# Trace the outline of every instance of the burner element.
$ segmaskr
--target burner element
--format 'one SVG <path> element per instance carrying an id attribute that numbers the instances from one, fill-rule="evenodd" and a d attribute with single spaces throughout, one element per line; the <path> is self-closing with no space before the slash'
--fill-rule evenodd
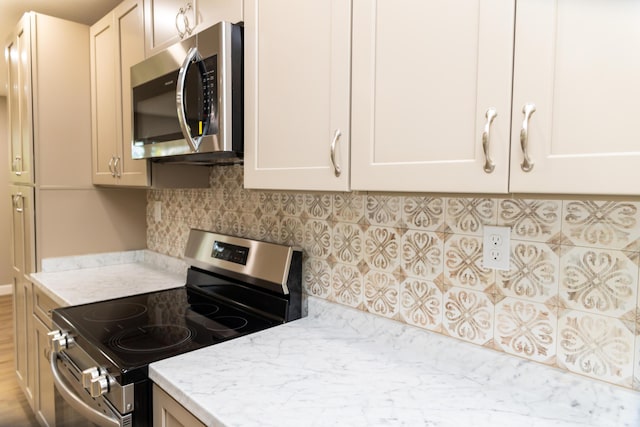
<path id="1" fill-rule="evenodd" d="M 238 330 L 246 326 L 248 322 L 245 318 L 237 316 L 220 316 L 214 318 L 209 322 L 207 323 L 206 328 L 211 331 L 216 332 L 222 332 L 227 331 L 230 329 L 234 330 Z"/>
<path id="2" fill-rule="evenodd" d="M 190 310 L 194 312 L 204 316 L 208 316 L 212 315 L 216 313 L 220 310 L 219 306 L 212 304 L 191 304 L 188 308 L 188 310 Z"/>
<path id="3" fill-rule="evenodd" d="M 120 321 L 134 318 L 142 315 L 147 312 L 147 307 L 144 305 L 136 303 L 128 303 L 124 302 L 118 303 L 113 303 L 94 306 L 90 306 L 83 316 L 85 320 L 92 322 L 105 322 Z"/>
<path id="4" fill-rule="evenodd" d="M 169 350 L 180 346 L 190 341 L 194 333 L 188 327 L 175 325 L 159 325 L 150 325 L 127 329 L 113 336 L 109 342 L 110 346 L 115 349 L 127 352 L 145 353 L 163 351 Z"/>

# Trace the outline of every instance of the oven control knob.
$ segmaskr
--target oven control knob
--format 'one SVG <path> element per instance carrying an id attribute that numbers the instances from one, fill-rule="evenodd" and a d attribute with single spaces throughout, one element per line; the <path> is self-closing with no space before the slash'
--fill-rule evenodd
<path id="1" fill-rule="evenodd" d="M 91 386 L 91 382 L 95 379 L 99 377 L 101 373 L 100 368 L 96 367 L 91 367 L 82 371 L 82 383 L 84 388 L 88 390 L 89 390 Z"/>
<path id="2" fill-rule="evenodd" d="M 90 385 L 89 389 L 90 395 L 94 398 L 100 397 L 102 395 L 108 392 L 110 385 L 110 381 L 107 375 L 103 374 L 94 379 L 90 381 Z"/>
<path id="3" fill-rule="evenodd" d="M 51 340 L 53 349 L 55 352 L 59 352 L 63 350 L 71 348 L 75 343 L 73 337 L 68 334 L 69 333 L 62 332 L 53 335 Z"/>

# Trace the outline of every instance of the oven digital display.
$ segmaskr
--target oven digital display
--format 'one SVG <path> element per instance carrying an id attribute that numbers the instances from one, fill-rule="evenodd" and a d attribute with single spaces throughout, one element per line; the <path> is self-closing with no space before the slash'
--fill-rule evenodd
<path id="1" fill-rule="evenodd" d="M 235 245 L 231 244 L 225 242 L 215 241 L 213 246 L 212 257 L 214 258 L 232 262 L 237 264 L 246 265 L 248 257 L 249 252 L 249 248 Z"/>

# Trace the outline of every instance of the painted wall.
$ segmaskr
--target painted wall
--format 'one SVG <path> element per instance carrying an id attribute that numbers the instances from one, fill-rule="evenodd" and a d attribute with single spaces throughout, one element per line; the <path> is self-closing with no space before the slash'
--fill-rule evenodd
<path id="1" fill-rule="evenodd" d="M 308 294 L 512 355 L 596 379 L 640 390 L 640 317 L 638 283 L 640 256 L 640 201 L 632 199 L 575 199 L 492 197 L 481 195 L 454 197 L 431 194 L 310 193 L 244 190 L 241 166 L 212 168 L 211 188 L 200 190 L 149 190 L 147 208 L 147 246 L 151 250 L 181 258 L 190 227 L 300 246 L 305 252 L 303 287 Z M 482 225 L 511 226 L 511 270 L 502 272 L 482 268 Z M 154 219 L 154 207 L 159 202 L 163 216 L 159 222 Z"/>
<path id="2" fill-rule="evenodd" d="M 0 95 L 0 183 L 0 222 L 0 285 L 3 285 L 12 283 L 10 247 L 11 243 L 11 230 L 10 226 L 11 222 L 11 206 L 9 197 L 8 176 L 9 176 L 8 145 L 7 98 Z"/>

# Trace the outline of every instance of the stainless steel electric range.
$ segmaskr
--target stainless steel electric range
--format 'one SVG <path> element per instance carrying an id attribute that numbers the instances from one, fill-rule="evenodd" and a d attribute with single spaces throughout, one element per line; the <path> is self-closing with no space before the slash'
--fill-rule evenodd
<path id="1" fill-rule="evenodd" d="M 152 424 L 151 383 L 148 377 L 148 365 L 155 361 L 266 329 L 304 316 L 306 312 L 301 293 L 301 252 L 292 247 L 245 239 L 192 229 L 185 249 L 185 260 L 190 263 L 184 287 L 53 310 L 52 350 L 50 360 L 55 385 L 63 403 L 55 408 L 59 425 L 78 425 L 94 423 L 101 426 L 148 426 Z"/>

